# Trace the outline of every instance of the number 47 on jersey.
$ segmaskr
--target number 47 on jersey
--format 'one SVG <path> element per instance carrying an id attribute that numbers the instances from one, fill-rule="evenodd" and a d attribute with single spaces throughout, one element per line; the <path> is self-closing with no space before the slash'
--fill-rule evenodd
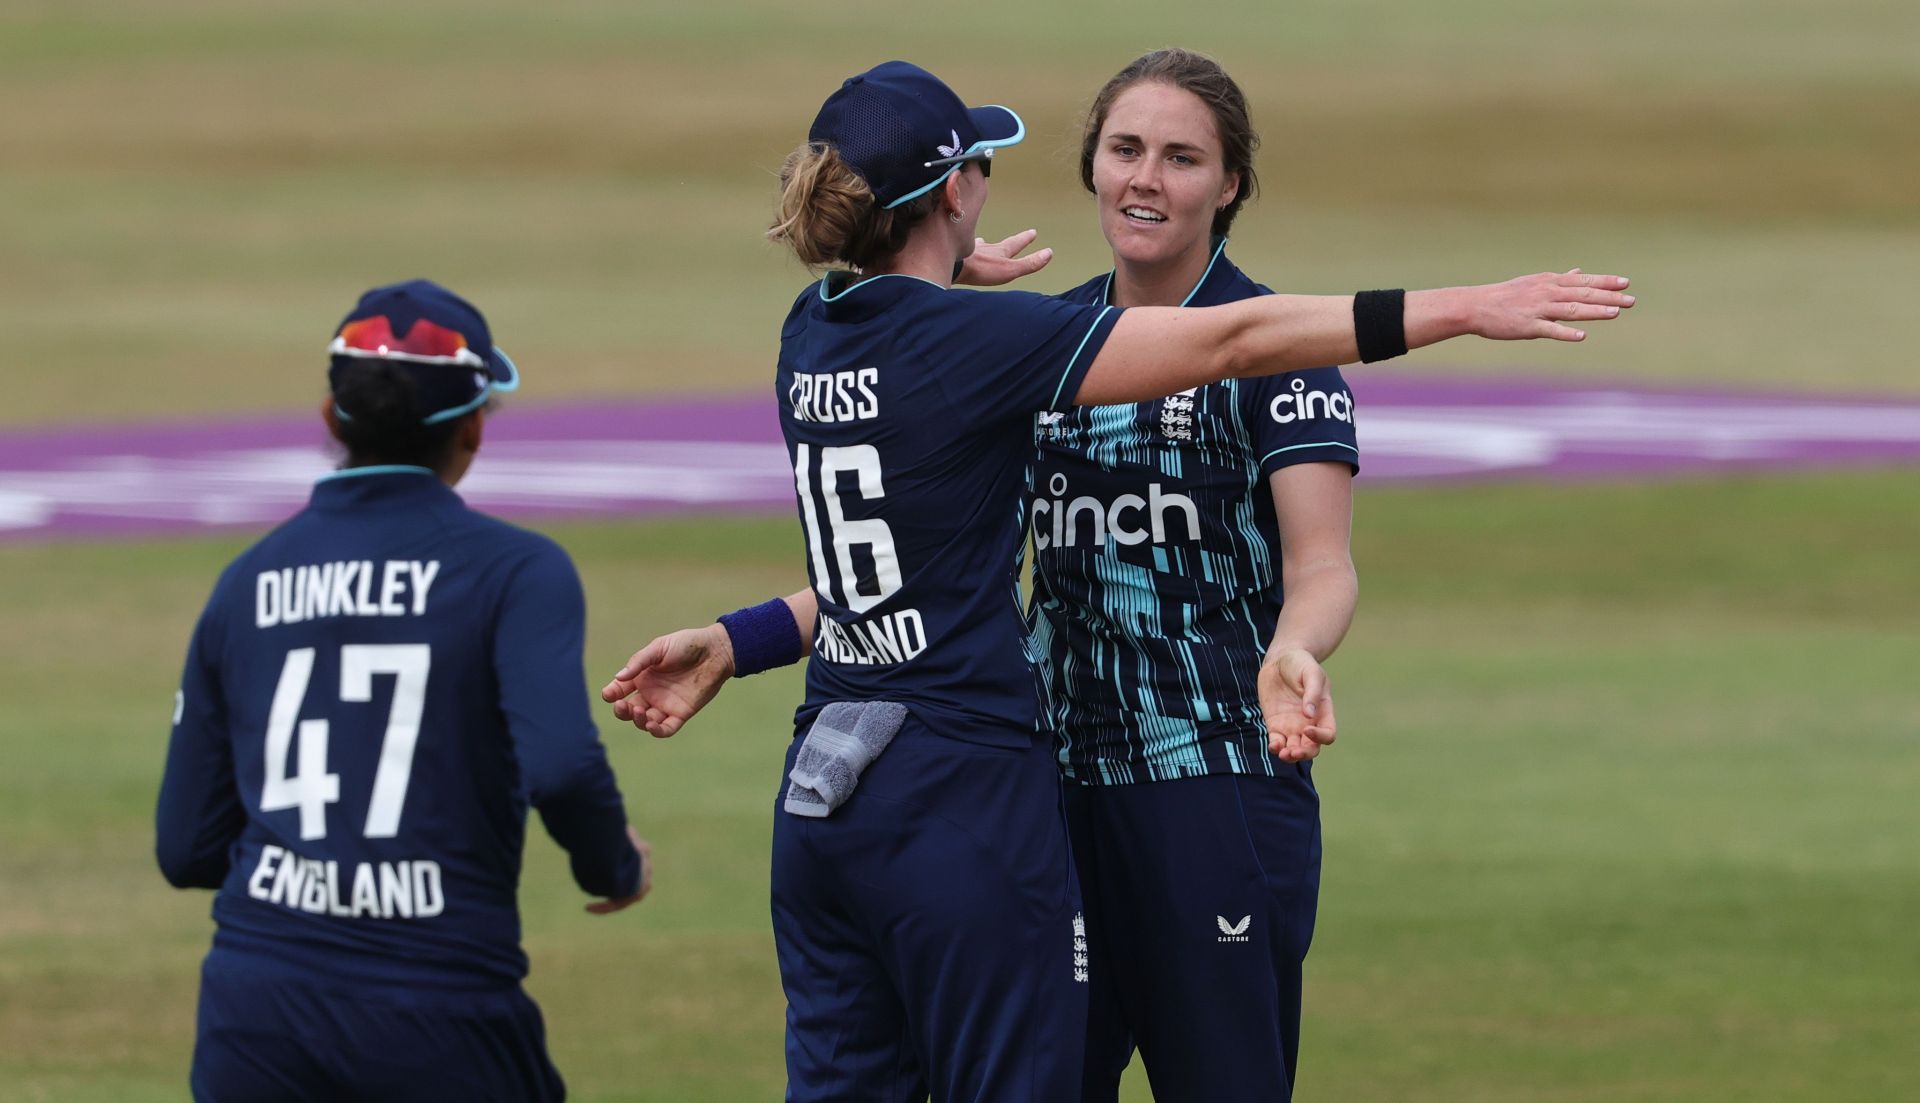
<path id="1" fill-rule="evenodd" d="M 363 833 L 366 838 L 393 838 L 398 832 L 421 723 L 432 651 L 427 644 L 345 645 L 340 650 L 340 700 L 349 703 L 371 702 L 374 675 L 394 675 L 396 680 Z M 340 775 L 328 772 L 329 721 L 297 719 L 308 692 L 316 649 L 302 648 L 288 652 L 270 708 L 265 744 L 265 778 L 260 804 L 262 813 L 298 808 L 303 841 L 326 837 L 326 807 L 340 799 Z M 287 770 L 297 723 L 299 741 L 297 772 L 290 776 Z"/>

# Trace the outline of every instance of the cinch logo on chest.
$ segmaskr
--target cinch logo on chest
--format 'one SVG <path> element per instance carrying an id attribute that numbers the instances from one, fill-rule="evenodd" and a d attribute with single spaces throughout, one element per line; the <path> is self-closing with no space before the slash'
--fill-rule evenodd
<path id="1" fill-rule="evenodd" d="M 1183 519 L 1184 542 L 1200 541 L 1200 520 L 1196 504 L 1187 495 L 1163 493 L 1159 482 L 1149 484 L 1146 498 L 1133 493 L 1120 494 L 1109 504 L 1089 495 L 1067 500 L 1068 480 L 1065 474 L 1057 471 L 1050 478 L 1047 490 L 1053 497 L 1038 497 L 1033 504 L 1034 543 L 1037 551 L 1055 547 L 1070 547 L 1085 543 L 1100 545 L 1110 539 L 1122 545 L 1136 545 L 1150 540 L 1155 544 L 1169 543 L 1169 515 Z M 1129 527 L 1129 515 L 1143 514 L 1147 527 Z"/>

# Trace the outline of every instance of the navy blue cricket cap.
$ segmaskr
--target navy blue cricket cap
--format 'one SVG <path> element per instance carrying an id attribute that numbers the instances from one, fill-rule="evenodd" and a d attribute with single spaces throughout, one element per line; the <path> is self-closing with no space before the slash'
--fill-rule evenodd
<path id="1" fill-rule="evenodd" d="M 1025 124 L 1010 108 L 994 105 L 970 108 L 945 84 L 927 70 L 903 61 L 889 61 L 845 81 L 823 104 L 809 131 L 810 143 L 828 143 L 864 179 L 883 208 L 894 208 L 931 190 L 968 160 L 991 156 L 993 150 L 1023 141 Z"/>
<path id="2" fill-rule="evenodd" d="M 493 394 L 517 391 L 520 373 L 510 358 L 493 344 L 487 321 L 473 305 L 434 281 L 418 279 L 367 290 L 341 323 L 330 346 L 330 381 L 337 381 L 339 368 L 356 361 L 379 360 L 401 366 L 415 383 L 423 424 L 433 424 L 463 415 L 483 405 Z"/>

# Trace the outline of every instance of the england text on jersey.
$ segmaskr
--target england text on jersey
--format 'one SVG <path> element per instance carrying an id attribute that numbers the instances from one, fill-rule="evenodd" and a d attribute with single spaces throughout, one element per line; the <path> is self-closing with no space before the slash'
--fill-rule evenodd
<path id="1" fill-rule="evenodd" d="M 266 845 L 247 884 L 248 895 L 255 899 L 315 914 L 347 918 L 413 919 L 439 916 L 446 907 L 439 863 L 427 859 L 353 863 L 343 877 L 340 862 L 303 857 L 276 845 Z"/>
<path id="2" fill-rule="evenodd" d="M 928 641 L 924 619 L 917 609 L 907 609 L 881 616 L 842 624 L 827 616 L 820 617 L 815 645 L 816 655 L 833 662 L 861 665 L 886 665 L 911 660 L 927 649 Z"/>

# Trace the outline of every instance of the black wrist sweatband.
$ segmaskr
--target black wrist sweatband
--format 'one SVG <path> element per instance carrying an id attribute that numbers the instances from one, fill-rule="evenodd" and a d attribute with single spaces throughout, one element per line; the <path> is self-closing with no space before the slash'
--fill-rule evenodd
<path id="1" fill-rule="evenodd" d="M 1405 291 L 1401 289 L 1364 291 L 1356 293 L 1353 304 L 1355 335 L 1360 358 L 1364 364 L 1393 358 L 1407 353 L 1404 323 Z"/>

